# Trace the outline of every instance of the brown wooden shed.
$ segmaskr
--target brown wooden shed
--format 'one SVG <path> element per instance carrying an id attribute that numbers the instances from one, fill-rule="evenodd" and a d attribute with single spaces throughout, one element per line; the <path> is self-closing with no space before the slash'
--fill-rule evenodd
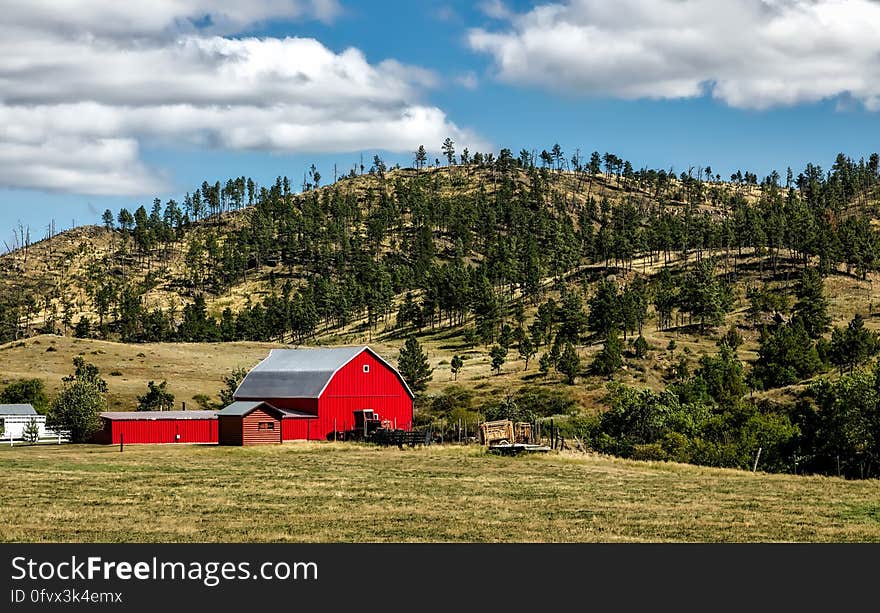
<path id="1" fill-rule="evenodd" d="M 282 429 L 281 425 L 284 412 L 265 402 L 245 402 L 241 401 L 233 403 L 217 413 L 218 421 L 218 441 L 220 445 L 240 446 L 245 445 L 270 444 L 280 444 L 282 440 Z"/>

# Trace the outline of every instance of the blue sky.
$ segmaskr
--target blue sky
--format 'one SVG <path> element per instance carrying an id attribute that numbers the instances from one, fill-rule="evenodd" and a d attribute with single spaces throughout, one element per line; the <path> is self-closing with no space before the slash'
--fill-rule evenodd
<path id="1" fill-rule="evenodd" d="M 749 0 L 735 16 L 716 16 L 711 3 L 694 0 L 683 17 L 672 0 L 626 0 L 627 21 L 607 12 L 597 0 L 574 0 L 547 5 L 524 2 L 384 2 L 380 4 L 325 0 L 288 0 L 287 13 L 271 3 L 252 19 L 217 6 L 215 18 L 199 20 L 200 28 L 179 26 L 213 9 L 193 0 L 190 14 L 149 15 L 156 22 L 134 28 L 129 14 L 116 21 L 87 15 L 74 26 L 124 50 L 127 41 L 143 40 L 164 57 L 147 56 L 126 70 L 143 76 L 114 75 L 114 65 L 86 70 L 82 64 L 104 62 L 56 32 L 50 13 L 21 11 L 11 16 L 13 35 L 43 36 L 59 54 L 31 58 L 21 45 L 8 51 L 33 62 L 35 78 L 15 84 L 19 97 L 0 94 L 0 111 L 13 136 L 0 132 L 0 238 L 8 239 L 19 222 L 30 227 L 33 238 L 40 238 L 53 218 L 58 229 L 98 221 L 101 211 L 179 197 L 204 181 L 246 175 L 265 185 L 284 173 L 298 186 L 307 167 L 315 162 L 327 183 L 336 164 L 341 173 L 378 152 L 389 163 L 411 164 L 413 150 L 422 142 L 436 153 L 445 134 L 496 152 L 500 147 L 542 149 L 559 142 L 567 154 L 611 151 L 638 166 L 684 169 L 709 164 L 724 177 L 741 168 L 762 175 L 791 166 L 797 173 L 809 161 L 828 167 L 839 151 L 858 159 L 877 149 L 879 93 L 875 88 L 877 44 L 861 25 L 878 5 L 870 0 L 818 1 L 807 9 L 794 0 L 783 0 L 773 14 Z M 291 44 L 288 57 L 274 65 L 275 47 L 259 62 L 230 76 L 230 55 L 262 52 L 266 42 L 288 38 L 315 40 L 312 48 Z M 38 72 L 65 55 L 78 57 L 64 69 L 73 75 L 54 92 L 36 84 Z M 223 48 L 215 66 L 179 53 L 176 41 L 196 39 L 201 54 Z M 298 62 L 315 87 L 313 93 L 301 97 L 294 76 L 271 77 Z M 822 30 L 817 48 L 802 48 L 802 36 L 786 38 L 786 28 L 806 34 L 812 25 Z M 212 91 L 218 75 L 247 83 L 247 91 L 237 83 Z M 428 116 L 413 124 L 397 124 L 405 110 Z M 198 81 L 198 88 L 163 76 L 180 68 L 181 80 Z M 208 121 L 204 105 L 231 112 Z M 241 51 L 233 43 L 253 37 L 261 41 Z M 690 38 L 680 33 L 682 22 L 699 32 Z M 243 124 L 240 135 L 228 136 L 226 126 Z M 52 189 L 45 188 L 33 167 L 45 173 Z M 252 119 L 267 109 L 280 114 Z M 358 50 L 354 59 L 344 56 L 347 49 Z M 243 100 L 256 90 L 260 100 Z M 334 80 L 323 79 L 324 64 Z M 278 123 L 290 130 L 276 135 Z M 352 120 L 352 128 L 333 124 Z"/>

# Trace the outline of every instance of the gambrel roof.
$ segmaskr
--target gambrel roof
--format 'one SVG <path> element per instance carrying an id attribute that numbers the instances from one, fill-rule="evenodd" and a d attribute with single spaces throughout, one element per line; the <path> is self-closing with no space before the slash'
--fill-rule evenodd
<path id="1" fill-rule="evenodd" d="M 267 358 L 251 370 L 241 383 L 234 395 L 235 399 L 310 398 L 318 398 L 337 372 L 362 352 L 367 351 L 394 372 L 399 379 L 409 395 L 414 396 L 398 371 L 374 351 L 365 345 L 356 347 L 295 349 L 273 349 Z"/>

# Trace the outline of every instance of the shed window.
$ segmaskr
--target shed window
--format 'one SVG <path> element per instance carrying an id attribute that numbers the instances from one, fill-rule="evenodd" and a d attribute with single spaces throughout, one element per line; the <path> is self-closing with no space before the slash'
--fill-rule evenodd
<path id="1" fill-rule="evenodd" d="M 366 365 L 363 365 L 363 372 L 365 373 L 369 373 L 370 371 L 370 367 L 368 364 L 364 364 Z"/>
<path id="2" fill-rule="evenodd" d="M 273 422 L 259 422 L 258 425 L 258 430 L 267 430 L 271 431 L 275 429 L 275 423 Z"/>

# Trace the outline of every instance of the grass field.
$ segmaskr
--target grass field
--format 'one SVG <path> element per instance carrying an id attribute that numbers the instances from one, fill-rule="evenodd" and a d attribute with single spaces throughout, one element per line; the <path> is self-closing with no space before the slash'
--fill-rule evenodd
<path id="1" fill-rule="evenodd" d="M 642 463 L 585 455 L 556 455 L 508 458 L 485 455 L 479 448 L 443 447 L 398 450 L 339 443 L 295 443 L 254 448 L 222 448 L 214 446 L 130 446 L 121 454 L 117 447 L 49 445 L 0 449 L 0 540 L 7 542 L 425 542 L 737 541 L 880 541 L 880 481 L 847 481 L 835 478 L 771 475 L 661 463 Z"/>

